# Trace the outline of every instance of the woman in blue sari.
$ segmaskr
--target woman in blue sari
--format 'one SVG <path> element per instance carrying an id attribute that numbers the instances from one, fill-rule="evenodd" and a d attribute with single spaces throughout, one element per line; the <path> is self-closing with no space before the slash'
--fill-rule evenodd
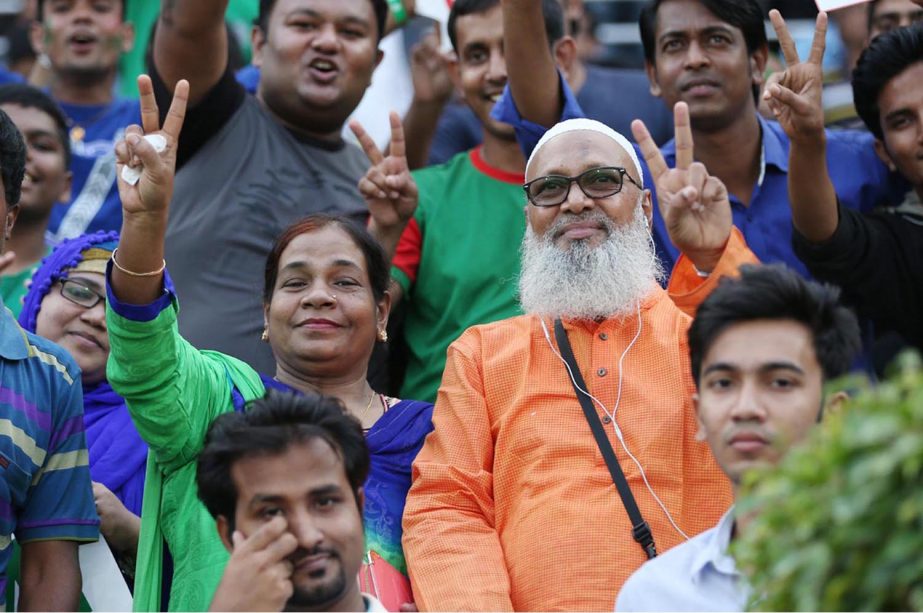
<path id="1" fill-rule="evenodd" d="M 81 368 L 84 399 L 84 420 L 95 499 L 101 520 L 101 531 L 124 571 L 130 572 L 137 547 L 147 451 L 147 447 L 133 425 L 124 400 L 114 392 L 106 379 L 106 365 L 109 353 L 109 343 L 105 319 L 105 267 L 117 243 L 118 233 L 99 232 L 64 241 L 44 260 L 33 276 L 19 319 L 23 328 L 55 342 L 67 349 Z"/>

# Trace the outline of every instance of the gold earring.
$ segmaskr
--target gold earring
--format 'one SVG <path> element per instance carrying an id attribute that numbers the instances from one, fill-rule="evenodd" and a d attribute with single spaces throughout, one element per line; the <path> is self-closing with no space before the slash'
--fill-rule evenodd
<path id="1" fill-rule="evenodd" d="M 264 329 L 261 335 L 261 341 L 265 342 L 269 342 L 269 338 L 268 329 Z"/>
<path id="2" fill-rule="evenodd" d="M 387 342 L 388 340 L 388 335 L 386 329 L 380 329 L 378 332 L 378 339 L 382 342 Z"/>

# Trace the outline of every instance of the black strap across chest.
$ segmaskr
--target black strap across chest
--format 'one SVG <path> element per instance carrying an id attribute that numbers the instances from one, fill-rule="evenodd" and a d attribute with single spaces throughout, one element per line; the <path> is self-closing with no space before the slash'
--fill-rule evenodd
<path id="1" fill-rule="evenodd" d="M 576 394 L 597 444 L 619 494 L 632 526 L 632 538 L 640 544 L 649 559 L 656 557 L 656 548 L 652 533 L 648 524 L 641 514 L 634 497 L 591 399 L 588 393 L 588 389 L 577 364 L 566 332 L 560 320 L 556 319 L 554 323 L 555 338 L 562 356 L 570 370 L 570 378 Z"/>

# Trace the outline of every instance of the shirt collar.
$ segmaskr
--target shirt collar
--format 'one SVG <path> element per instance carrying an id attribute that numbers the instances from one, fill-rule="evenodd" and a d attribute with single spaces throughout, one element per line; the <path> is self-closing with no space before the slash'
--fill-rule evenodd
<path id="1" fill-rule="evenodd" d="M 713 530 L 709 532 L 693 560 L 690 568 L 692 581 L 696 584 L 709 566 L 719 573 L 738 576 L 735 560 L 727 553 L 734 524 L 734 507 L 732 506 L 725 514 Z"/>
<path id="2" fill-rule="evenodd" d="M 771 165 L 783 172 L 788 172 L 788 148 L 779 132 L 781 128 L 776 124 L 767 120 L 757 113 L 757 117 L 760 127 L 762 140 L 760 174 L 758 182 L 761 186 L 765 174 L 766 165 Z M 675 166 L 675 140 L 673 138 L 662 146 L 661 150 L 667 163 L 671 167 Z"/>
<path id="3" fill-rule="evenodd" d="M 29 354 L 28 343 L 25 333 L 7 307 L 0 307 L 0 357 L 11 360 L 21 360 L 27 358 Z"/>

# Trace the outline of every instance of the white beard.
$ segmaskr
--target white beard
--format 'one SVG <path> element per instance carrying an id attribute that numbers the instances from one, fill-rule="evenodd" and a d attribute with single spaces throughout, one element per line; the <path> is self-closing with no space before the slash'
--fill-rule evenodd
<path id="1" fill-rule="evenodd" d="M 663 277 L 663 269 L 656 252 L 639 202 L 631 221 L 620 227 L 601 211 L 595 209 L 586 214 L 561 216 L 541 237 L 536 236 L 531 227 L 527 226 L 521 249 L 522 263 L 519 285 L 521 306 L 525 312 L 545 317 L 571 319 L 590 319 L 620 317 L 635 312 L 640 302 Z M 608 231 L 608 236 L 598 246 L 590 247 L 585 239 L 572 241 L 568 249 L 564 251 L 552 242 L 552 238 L 562 226 L 577 221 L 600 221 Z"/>

